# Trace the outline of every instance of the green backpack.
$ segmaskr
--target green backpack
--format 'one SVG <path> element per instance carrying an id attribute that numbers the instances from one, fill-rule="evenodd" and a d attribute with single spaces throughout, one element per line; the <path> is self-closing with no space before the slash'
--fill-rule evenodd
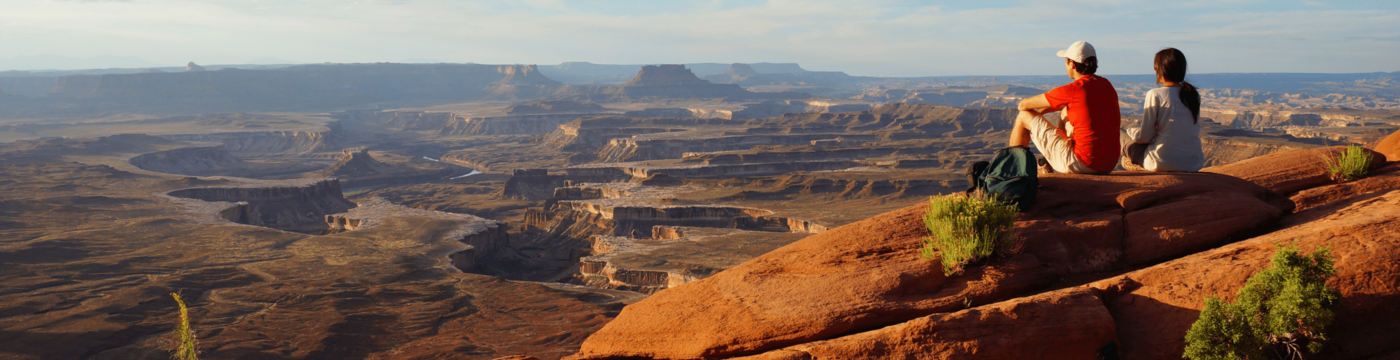
<path id="1" fill-rule="evenodd" d="M 972 164 L 967 171 L 970 187 L 967 192 L 971 192 L 980 189 L 987 193 L 996 194 L 1007 202 L 1016 204 L 1021 212 L 1025 212 L 1034 202 L 1038 188 L 1037 167 L 1037 160 L 1027 147 L 1019 146 L 1014 146 L 998 150 L 990 161 L 983 161 Z"/>

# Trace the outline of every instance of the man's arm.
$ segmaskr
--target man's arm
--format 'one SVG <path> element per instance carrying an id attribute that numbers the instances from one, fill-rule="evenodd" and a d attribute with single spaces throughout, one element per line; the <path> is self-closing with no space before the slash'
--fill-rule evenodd
<path id="1" fill-rule="evenodd" d="M 1043 109 L 1047 109 L 1052 106 L 1043 94 L 1036 96 L 1022 99 L 1018 105 L 1018 110 L 1027 111 L 1034 111 L 1038 113 L 1042 113 L 1048 110 L 1041 110 Z"/>

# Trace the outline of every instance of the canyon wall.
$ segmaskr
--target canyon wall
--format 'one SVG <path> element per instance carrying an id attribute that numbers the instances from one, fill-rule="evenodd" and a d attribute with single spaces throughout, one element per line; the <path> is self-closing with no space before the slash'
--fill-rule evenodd
<path id="1" fill-rule="evenodd" d="M 470 248 L 450 255 L 455 267 L 465 272 L 471 272 L 480 271 L 483 265 L 493 261 L 498 253 L 510 247 L 508 231 L 509 227 L 505 223 L 497 222 L 481 231 L 463 235 L 455 240 L 471 247 Z"/>
<path id="2" fill-rule="evenodd" d="M 244 162 L 234 157 L 222 146 L 212 146 L 210 147 L 196 147 L 175 149 L 139 155 L 128 160 L 129 163 L 144 170 L 163 173 L 200 176 L 213 175 L 226 168 L 243 166 Z"/>
<path id="3" fill-rule="evenodd" d="M 541 200 L 548 199 L 555 193 L 555 189 L 564 186 L 565 177 L 561 175 L 549 175 L 546 169 L 515 169 L 511 178 L 504 185 L 501 195 L 503 198 L 529 200 Z"/>
<path id="4" fill-rule="evenodd" d="M 320 234 L 327 228 L 325 215 L 342 213 L 356 206 L 343 197 L 339 181 L 333 178 L 314 181 L 290 181 L 280 182 L 281 186 L 215 187 L 192 188 L 172 191 L 167 194 L 176 197 L 195 199 L 212 202 L 225 202 L 236 203 L 230 210 L 224 210 L 221 216 L 234 222 L 296 232 Z"/>
<path id="5" fill-rule="evenodd" d="M 181 141 L 221 143 L 226 151 L 240 157 L 256 157 L 262 155 L 279 155 L 306 154 L 325 151 L 330 151 L 336 149 L 334 131 L 265 131 L 261 132 L 229 132 L 202 134 L 163 135 L 162 137 L 172 140 Z"/>

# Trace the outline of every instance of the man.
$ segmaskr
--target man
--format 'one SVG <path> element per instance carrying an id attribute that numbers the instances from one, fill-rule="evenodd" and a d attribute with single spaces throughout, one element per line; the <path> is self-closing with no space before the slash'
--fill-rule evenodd
<path id="1" fill-rule="evenodd" d="M 1097 71 L 1097 60 L 1094 49 L 1090 44 L 1081 41 L 1073 43 L 1067 50 L 1059 51 L 1056 56 L 1065 58 L 1066 74 L 1075 81 L 1040 95 L 1024 99 L 1017 105 L 1020 111 L 1012 130 L 1008 146 L 1027 146 L 1033 141 L 1054 173 L 1108 173 L 1114 169 L 1120 157 L 1119 129 L 1121 120 L 1116 91 L 1108 80 L 1093 74 Z M 1045 113 L 1063 110 L 1058 126 L 1044 118 Z"/>

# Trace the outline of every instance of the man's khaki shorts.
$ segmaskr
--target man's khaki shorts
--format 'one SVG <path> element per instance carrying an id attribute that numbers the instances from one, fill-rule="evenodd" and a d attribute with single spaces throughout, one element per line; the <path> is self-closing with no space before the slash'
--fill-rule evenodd
<path id="1" fill-rule="evenodd" d="M 1028 122 L 1032 141 L 1055 172 L 1060 173 L 1100 173 L 1081 163 L 1073 151 L 1073 140 L 1062 136 L 1056 126 L 1042 116 L 1036 116 Z"/>

